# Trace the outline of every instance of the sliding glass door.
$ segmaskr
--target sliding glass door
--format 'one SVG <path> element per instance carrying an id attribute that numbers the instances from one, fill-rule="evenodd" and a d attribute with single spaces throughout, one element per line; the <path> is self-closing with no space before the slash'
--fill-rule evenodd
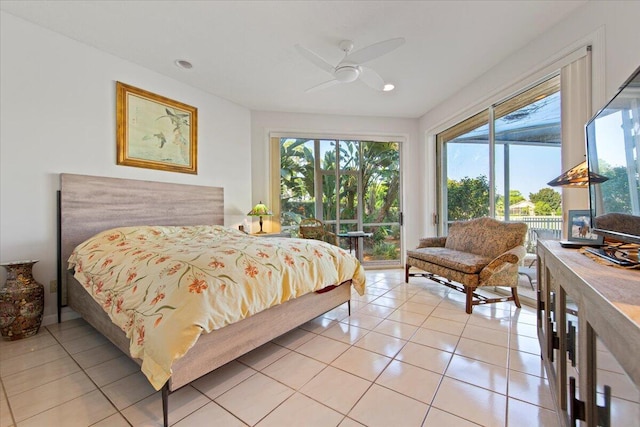
<path id="1" fill-rule="evenodd" d="M 280 150 L 280 212 L 282 229 L 297 234 L 297 225 L 302 218 L 313 217 L 320 219 L 338 235 L 356 231 L 371 233 L 370 237 L 359 238 L 358 256 L 365 265 L 394 266 L 401 265 L 401 252 L 400 143 L 350 140 L 280 138 L 279 142 Z M 349 238 L 341 238 L 339 244 L 349 250 Z"/>

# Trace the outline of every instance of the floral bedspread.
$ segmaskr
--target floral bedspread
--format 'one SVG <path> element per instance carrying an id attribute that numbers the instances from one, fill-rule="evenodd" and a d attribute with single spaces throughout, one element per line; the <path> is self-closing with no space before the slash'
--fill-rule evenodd
<path id="1" fill-rule="evenodd" d="M 247 235 L 237 230 L 220 226 L 197 226 L 181 227 L 144 226 L 113 229 L 98 234 L 76 247 L 69 259 L 69 268 L 74 268 L 74 276 L 103 308 L 130 339 L 130 355 L 142 359 L 142 371 L 157 390 L 170 378 L 172 363 L 189 351 L 202 332 L 209 332 L 296 297 L 351 279 L 355 288 L 361 295 L 364 291 L 365 273 L 358 260 L 339 247 L 315 240 L 280 238 L 263 238 Z"/>

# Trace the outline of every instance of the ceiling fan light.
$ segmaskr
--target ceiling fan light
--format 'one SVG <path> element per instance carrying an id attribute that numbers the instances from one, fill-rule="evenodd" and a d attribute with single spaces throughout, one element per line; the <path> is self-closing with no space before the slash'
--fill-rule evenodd
<path id="1" fill-rule="evenodd" d="M 383 91 L 387 92 L 391 91 L 395 89 L 395 85 L 390 83 L 384 84 Z"/>
<path id="2" fill-rule="evenodd" d="M 360 71 L 358 67 L 350 66 L 344 66 L 337 69 L 334 74 L 335 79 L 341 82 L 346 83 L 353 82 L 359 77 Z"/>

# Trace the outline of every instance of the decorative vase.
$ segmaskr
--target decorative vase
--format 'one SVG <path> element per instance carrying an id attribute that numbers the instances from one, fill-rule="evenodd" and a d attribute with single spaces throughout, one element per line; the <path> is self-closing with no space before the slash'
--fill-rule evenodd
<path id="1" fill-rule="evenodd" d="M 6 340 L 16 340 L 28 337 L 36 334 L 41 324 L 44 306 L 44 286 L 34 280 L 32 273 L 32 267 L 39 260 L 28 260 L 0 264 L 7 270 L 7 279 L 5 285 L 0 291 L 0 330 L 2 337 Z"/>

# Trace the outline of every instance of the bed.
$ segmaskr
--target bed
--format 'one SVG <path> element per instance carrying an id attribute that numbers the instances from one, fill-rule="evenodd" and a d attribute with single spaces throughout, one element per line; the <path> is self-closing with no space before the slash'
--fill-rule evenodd
<path id="1" fill-rule="evenodd" d="M 118 227 L 149 226 L 194 226 L 211 225 L 214 230 L 224 222 L 223 188 L 67 174 L 61 174 L 59 202 L 60 283 L 59 306 L 68 305 L 126 354 L 130 355 L 131 341 L 120 326 L 115 325 L 102 307 L 66 267 L 66 263 L 76 247 L 98 233 Z M 196 343 L 185 354 L 172 363 L 170 376 L 162 386 L 163 413 L 164 423 L 168 424 L 168 397 L 170 393 L 213 370 L 312 319 L 334 308 L 350 301 L 352 280 L 349 278 L 271 307 L 238 321 L 199 336 Z M 356 282 L 363 286 L 363 271 L 359 265 Z M 275 239 L 252 238 L 272 245 Z M 150 381 L 157 389 L 159 383 Z M 143 365 L 139 359 L 133 358 L 138 364 Z"/>

